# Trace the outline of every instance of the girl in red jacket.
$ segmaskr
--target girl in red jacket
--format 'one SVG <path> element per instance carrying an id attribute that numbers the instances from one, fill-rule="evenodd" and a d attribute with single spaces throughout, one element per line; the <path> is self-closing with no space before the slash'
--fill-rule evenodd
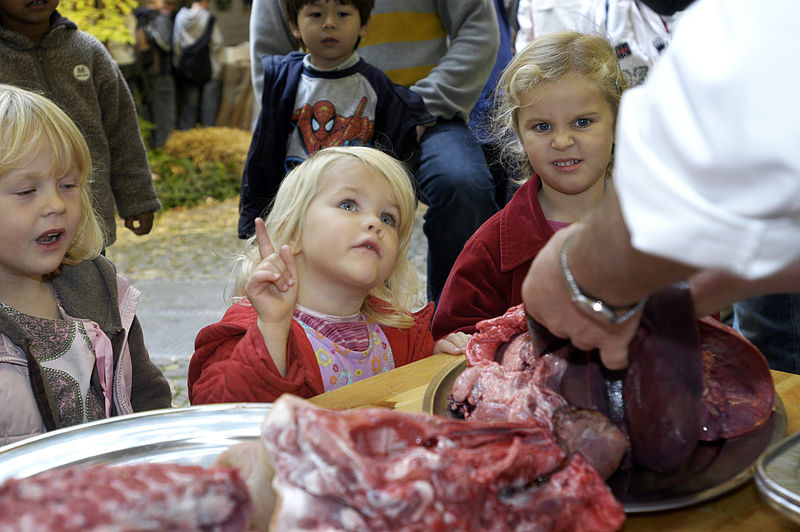
<path id="1" fill-rule="evenodd" d="M 256 220 L 256 232 L 240 262 L 242 275 L 234 292 L 241 297 L 217 324 L 210 325 L 198 333 L 188 375 L 189 395 L 192 404 L 219 402 L 271 402 L 284 392 L 308 398 L 439 352 L 461 354 L 468 336 L 452 334 L 435 345 L 430 330 L 432 303 L 416 312 L 408 311 L 418 294 L 416 274 L 407 257 L 415 211 L 415 196 L 408 173 L 398 161 L 375 149 L 363 147 L 338 147 L 321 150 L 297 167 L 283 180 L 267 220 Z"/>
<path id="2" fill-rule="evenodd" d="M 573 32 L 555 32 L 540 36 L 512 59 L 498 82 L 496 118 L 493 125 L 496 138 L 504 142 L 503 162 L 523 178 L 524 182 L 506 206 L 481 226 L 467 243 L 454 264 L 439 300 L 433 322 L 434 339 L 456 331 L 472 333 L 478 321 L 501 315 L 509 308 L 522 302 L 521 285 L 534 258 L 554 232 L 576 220 L 601 201 L 610 176 L 617 111 L 626 82 L 613 47 L 601 37 Z"/>

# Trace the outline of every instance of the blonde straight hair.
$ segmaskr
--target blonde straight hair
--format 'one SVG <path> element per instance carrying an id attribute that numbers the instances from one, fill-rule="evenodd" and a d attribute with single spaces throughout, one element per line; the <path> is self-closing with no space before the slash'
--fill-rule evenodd
<path id="1" fill-rule="evenodd" d="M 61 265 L 75 265 L 100 254 L 104 245 L 103 231 L 92 205 L 90 186 L 92 175 L 91 157 L 87 143 L 75 123 L 53 102 L 40 94 L 0 83 L 0 179 L 11 171 L 23 168 L 39 156 L 39 151 L 44 144 L 53 152 L 53 167 L 48 170 L 52 176 L 64 176 L 75 168 L 79 174 L 78 185 L 81 197 L 81 215 L 79 228 L 63 260 Z"/>
<path id="2" fill-rule="evenodd" d="M 265 222 L 268 234 L 275 250 L 292 241 L 299 241 L 303 233 L 306 213 L 311 202 L 317 194 L 322 176 L 340 162 L 354 159 L 372 168 L 385 177 L 390 184 L 397 198 L 399 210 L 398 230 L 399 242 L 398 256 L 389 278 L 382 284 L 373 289 L 369 294 L 386 302 L 375 309 L 375 302 L 367 297 L 361 310 L 366 316 L 383 325 L 407 328 L 413 326 L 414 321 L 410 311 L 419 299 L 417 274 L 408 258 L 408 254 L 416 207 L 416 199 L 409 173 L 402 163 L 377 149 L 358 146 L 343 147 L 329 147 L 314 153 L 306 160 L 291 171 L 282 181 Z M 237 258 L 234 297 L 244 297 L 244 286 L 251 272 L 260 261 L 260 255 L 255 237 L 251 237 L 246 244 L 244 252 Z"/>

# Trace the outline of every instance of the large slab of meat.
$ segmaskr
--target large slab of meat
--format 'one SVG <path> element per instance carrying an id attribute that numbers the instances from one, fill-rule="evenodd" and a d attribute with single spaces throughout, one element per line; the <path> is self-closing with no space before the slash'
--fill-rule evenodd
<path id="1" fill-rule="evenodd" d="M 604 369 L 596 352 L 583 352 L 532 323 L 532 337 L 522 305 L 510 309 L 505 315 L 481 322 L 467 349 L 468 368 L 453 384 L 450 409 L 467 419 L 524 421 L 551 428 L 569 449 L 582 452 L 606 478 L 620 463 L 627 467 L 634 464 L 659 472 L 671 471 L 683 464 L 695 450 L 699 442 L 739 436 L 756 429 L 771 417 L 774 399 L 774 387 L 767 362 L 758 350 L 735 330 L 711 318 L 694 319 L 690 293 L 679 285 L 650 298 L 642 322 L 630 347 L 630 365 L 626 371 L 615 372 Z M 606 428 L 602 419 L 612 422 L 630 442 L 630 455 L 621 457 L 620 434 Z M 586 410 L 601 414 L 595 422 L 585 420 L 593 418 Z M 584 420 L 575 427 L 570 419 L 574 417 Z M 573 410 L 565 415 L 566 404 Z"/>
<path id="2" fill-rule="evenodd" d="M 251 506 L 247 488 L 235 468 L 211 468 L 171 464 L 137 464 L 122 466 L 95 465 L 60 468 L 22 479 L 9 479 L 0 488 L 0 532 L 172 531 L 177 532 L 201 531 L 240 532 L 244 530 L 250 516 Z"/>
<path id="3" fill-rule="evenodd" d="M 276 469 L 273 484 L 279 499 L 270 530 L 314 531 L 331 530 L 356 531 L 605 531 L 618 530 L 624 522 L 624 512 L 594 468 L 579 454 L 567 454 L 547 429 L 533 425 L 504 422 L 472 422 L 436 416 L 375 408 L 344 411 L 325 410 L 301 399 L 285 395 L 274 404 L 262 427 L 262 439 Z"/>

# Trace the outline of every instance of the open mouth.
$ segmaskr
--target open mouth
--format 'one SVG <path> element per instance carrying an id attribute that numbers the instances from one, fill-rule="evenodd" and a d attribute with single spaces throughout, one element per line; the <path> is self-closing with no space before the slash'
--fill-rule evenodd
<path id="1" fill-rule="evenodd" d="M 35 240 L 39 244 L 48 245 L 56 242 L 60 239 L 63 234 L 63 231 L 51 231 L 53 232 L 48 232 L 42 235 Z"/>
<path id="2" fill-rule="evenodd" d="M 26 7 L 37 7 L 46 5 L 48 3 L 47 0 L 35 0 L 26 4 Z"/>

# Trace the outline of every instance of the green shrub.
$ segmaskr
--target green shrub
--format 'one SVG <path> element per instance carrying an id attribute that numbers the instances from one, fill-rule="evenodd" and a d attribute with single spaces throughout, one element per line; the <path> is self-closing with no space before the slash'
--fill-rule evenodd
<path id="1" fill-rule="evenodd" d="M 221 201 L 238 195 L 240 187 L 240 166 L 234 163 L 204 162 L 201 167 L 187 157 L 175 159 L 169 156 L 162 150 L 157 149 L 148 151 L 155 187 L 164 210 L 179 207 L 189 207 L 205 203 L 210 200 Z"/>
<path id="2" fill-rule="evenodd" d="M 237 196 L 239 192 L 242 172 L 251 138 L 251 133 L 240 129 L 221 127 L 199 127 L 184 131 L 174 131 L 167 140 L 163 149 L 153 149 L 148 151 L 149 160 L 155 186 L 164 209 L 180 207 L 189 207 L 210 201 L 220 201 Z"/>

